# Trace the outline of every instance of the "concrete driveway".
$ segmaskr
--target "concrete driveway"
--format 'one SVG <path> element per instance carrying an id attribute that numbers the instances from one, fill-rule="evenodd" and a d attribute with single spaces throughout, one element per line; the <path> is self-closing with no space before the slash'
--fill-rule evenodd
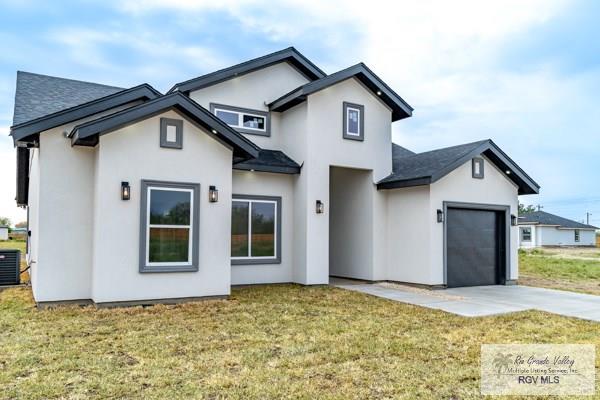
<path id="1" fill-rule="evenodd" d="M 469 317 L 487 316 L 534 309 L 561 315 L 600 322 L 600 296 L 589 295 L 557 290 L 515 285 L 511 286 L 486 286 L 455 288 L 443 290 L 431 290 L 414 288 L 409 286 L 390 283 L 370 283 L 332 278 L 330 284 L 336 287 L 360 292 L 397 301 L 445 311 L 459 315 Z"/>

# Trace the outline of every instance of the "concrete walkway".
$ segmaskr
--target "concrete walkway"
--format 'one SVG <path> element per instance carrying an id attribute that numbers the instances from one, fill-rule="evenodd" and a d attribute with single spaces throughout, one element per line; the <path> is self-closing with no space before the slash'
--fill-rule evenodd
<path id="1" fill-rule="evenodd" d="M 389 283 L 368 283 L 357 281 L 331 278 L 330 285 L 337 287 L 360 292 L 397 301 L 444 311 L 467 317 L 487 316 L 534 309 L 561 315 L 600 322 L 600 296 L 589 295 L 557 290 L 515 285 L 511 286 L 485 286 L 458 288 L 439 290 L 420 289 L 404 285 Z"/>

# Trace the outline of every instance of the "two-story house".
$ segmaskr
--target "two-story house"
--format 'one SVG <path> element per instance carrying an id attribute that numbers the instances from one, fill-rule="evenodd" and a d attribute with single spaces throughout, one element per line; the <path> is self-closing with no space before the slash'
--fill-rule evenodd
<path id="1" fill-rule="evenodd" d="M 518 277 L 517 195 L 537 193 L 540 187 L 490 139 L 416 154 L 391 142 L 392 124 L 411 116 L 413 108 L 363 63 L 328 75 L 292 47 L 246 62 L 180 83 L 163 95 L 147 84 L 125 89 L 22 72 L 18 72 L 12 136 L 17 149 L 17 204 L 27 208 L 30 234 L 27 251 L 34 297 L 38 303 L 72 301 L 105 304 L 165 301 L 229 295 L 231 285 L 294 282 L 305 285 L 327 284 L 331 276 L 374 281 L 385 280 L 446 287 L 513 283 Z M 56 226 L 68 228 L 57 233 Z"/>

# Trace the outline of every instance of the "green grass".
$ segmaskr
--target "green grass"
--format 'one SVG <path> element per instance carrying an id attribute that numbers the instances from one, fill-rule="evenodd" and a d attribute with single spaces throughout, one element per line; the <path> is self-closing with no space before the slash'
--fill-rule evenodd
<path id="1" fill-rule="evenodd" d="M 480 345 L 484 343 L 593 343 L 600 349 L 599 324 L 534 311 L 486 318 L 466 318 L 330 287 L 304 287 L 292 285 L 273 285 L 234 289 L 230 300 L 209 301 L 179 305 L 100 310 L 90 307 L 66 307 L 37 311 L 26 287 L 0 291 L 0 398 L 40 398 L 249 399 L 278 399 L 282 398 L 327 399 L 466 399 L 479 398 L 479 367 Z M 600 354 L 595 358 L 600 367 Z"/>
<path id="2" fill-rule="evenodd" d="M 569 258 L 569 253 L 555 254 L 551 252 L 543 250 L 536 250 L 529 252 L 519 251 L 519 279 L 520 283 L 527 285 L 553 288 L 600 295 L 600 260 L 594 258 L 595 252 L 585 256 L 589 258 L 584 258 L 579 255 L 574 255 Z"/>
<path id="3" fill-rule="evenodd" d="M 20 241 L 11 240 L 7 241 L 0 241 L 0 249 L 16 249 L 21 250 L 22 253 L 25 253 L 26 242 L 24 241 Z"/>

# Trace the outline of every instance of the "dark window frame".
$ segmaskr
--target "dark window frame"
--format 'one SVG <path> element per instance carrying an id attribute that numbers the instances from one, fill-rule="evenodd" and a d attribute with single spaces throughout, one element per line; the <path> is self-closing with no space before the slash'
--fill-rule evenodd
<path id="1" fill-rule="evenodd" d="M 524 242 L 531 242 L 532 240 L 532 228 L 530 227 L 521 227 L 520 230 L 521 241 Z M 529 238 L 527 239 L 525 239 L 525 232 L 526 230 L 530 231 L 528 232 Z"/>
<path id="2" fill-rule="evenodd" d="M 160 147 L 164 148 L 179 149 L 183 149 L 183 120 L 178 119 L 166 118 L 160 118 Z M 174 126 L 176 129 L 176 141 L 172 142 L 167 140 L 167 130 L 168 126 Z"/>
<path id="3" fill-rule="evenodd" d="M 246 128 L 242 126 L 227 125 L 241 133 L 269 137 L 271 136 L 271 121 L 270 112 L 267 112 L 260 110 L 246 108 L 216 103 L 210 103 L 209 106 L 211 113 L 216 116 L 216 111 L 219 110 L 234 112 L 238 114 L 242 114 L 239 118 L 243 118 L 244 114 L 262 117 L 265 119 L 265 129 L 264 131 L 256 129 Z"/>
<path id="4" fill-rule="evenodd" d="M 199 244 L 200 204 L 200 183 L 175 182 L 152 180 L 148 180 L 142 179 L 140 187 L 140 214 L 139 273 L 174 272 L 196 272 L 199 268 Z M 192 244 L 192 253 L 191 264 L 169 265 L 150 265 L 146 262 L 148 249 L 147 243 L 148 227 L 148 193 L 150 188 L 156 188 L 161 190 L 178 189 L 182 189 L 191 190 L 192 194 L 191 214 L 190 240 Z"/>
<path id="5" fill-rule="evenodd" d="M 576 242 L 580 242 L 581 238 L 580 234 L 580 230 L 578 229 L 574 229 L 574 241 Z"/>
<path id="6" fill-rule="evenodd" d="M 251 202 L 254 201 L 258 202 L 262 201 L 271 202 L 275 202 L 276 206 L 276 210 L 275 215 L 276 219 L 275 224 L 275 258 L 263 258 L 250 256 L 247 258 L 235 258 L 231 257 L 231 265 L 253 265 L 276 264 L 281 264 L 282 242 L 281 237 L 282 239 L 282 197 L 280 196 L 245 195 L 241 194 L 234 194 L 232 197 L 232 201 L 242 201 L 246 200 Z M 251 228 L 249 225 L 249 233 L 251 236 Z M 251 212 L 249 212 L 249 218 L 251 218 Z"/>
<path id="7" fill-rule="evenodd" d="M 363 105 L 347 102 L 343 102 L 343 138 L 345 139 L 359 141 L 364 141 L 364 124 L 365 114 Z M 348 109 L 354 109 L 359 111 L 359 135 L 350 134 L 347 132 L 348 124 Z"/>
<path id="8" fill-rule="evenodd" d="M 476 179 L 484 179 L 484 159 L 480 157 L 476 157 L 472 159 L 472 177 Z M 476 169 L 478 164 L 479 166 L 479 173 L 477 173 Z"/>

